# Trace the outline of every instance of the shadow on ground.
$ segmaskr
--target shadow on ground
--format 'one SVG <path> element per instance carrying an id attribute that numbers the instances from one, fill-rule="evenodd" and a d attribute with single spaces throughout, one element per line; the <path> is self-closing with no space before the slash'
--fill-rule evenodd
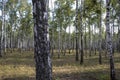
<path id="1" fill-rule="evenodd" d="M 110 80 L 109 76 L 108 72 L 109 73 L 108 71 L 98 71 L 94 72 L 91 72 L 77 73 L 63 74 L 65 73 L 58 74 L 54 74 L 53 72 L 53 80 Z M 20 77 L 16 77 L 8 78 L 10 77 L 6 78 L 3 78 L 3 80 L 35 80 L 35 77 L 21 76 Z M 120 80 L 120 76 L 119 75 L 115 76 L 117 77 L 117 80 Z M 115 71 L 120 71 L 119 69 Z M 117 74 L 120 74 L 120 72 L 119 73 L 117 72 Z"/>
<path id="2" fill-rule="evenodd" d="M 78 72 L 74 71 L 69 73 L 65 72 L 65 73 L 61 71 L 62 72 L 56 72 L 59 71 L 59 67 L 63 67 L 63 68 L 67 69 L 70 65 L 70 68 L 74 68 L 74 66 L 77 67 L 81 67 L 77 69 L 81 70 L 79 69 L 87 67 L 96 68 L 94 67 L 98 66 L 102 67 L 98 64 L 98 56 L 96 57 L 85 58 L 84 61 L 84 65 L 80 65 L 78 60 L 78 62 L 75 61 L 75 56 L 73 55 L 66 55 L 68 56 L 63 56 L 59 59 L 55 58 L 53 58 L 53 67 L 56 67 L 57 71 L 54 71 L 53 74 L 53 80 L 110 80 L 109 73 L 109 67 L 102 69 L 103 68 L 98 69 L 94 69 L 94 71 L 87 71 L 87 70 L 82 72 L 76 71 Z M 29 69 L 34 68 L 34 61 L 32 52 L 31 55 L 28 53 L 23 54 L 25 53 L 23 53 L 18 55 L 18 52 L 16 55 L 16 53 L 14 54 L 9 54 L 9 56 L 5 57 L 5 59 L 0 60 L 0 65 L 8 65 L 10 64 L 19 66 L 20 65 L 24 65 L 31 66 L 31 68 Z M 21 76 L 16 74 L 17 76 L 18 77 L 10 75 L 10 78 L 9 76 L 5 76 L 0 79 L 4 80 L 35 80 L 35 78 L 33 74 L 32 76 L 34 77 L 28 76 L 23 76 L 25 75 Z M 120 80 L 120 68 L 118 64 L 119 69 L 118 67 L 116 70 L 116 74 L 117 80 Z M 103 64 L 109 64 L 109 59 L 103 58 Z M 116 63 L 120 63 L 120 61 L 119 56 L 114 58 Z M 68 67 L 66 68 L 65 68 L 66 64 Z"/>
<path id="3" fill-rule="evenodd" d="M 35 80 L 35 77 L 25 77 L 21 76 L 23 77 L 19 77 L 9 78 L 5 78 L 2 80 Z"/>
<path id="4" fill-rule="evenodd" d="M 76 73 L 64 74 L 65 73 L 55 74 L 54 73 L 53 80 L 110 80 L 110 78 L 109 71 L 96 71 L 92 72 L 86 72 L 78 73 L 80 72 Z M 116 72 L 116 80 L 120 80 L 120 69 L 117 69 Z"/>

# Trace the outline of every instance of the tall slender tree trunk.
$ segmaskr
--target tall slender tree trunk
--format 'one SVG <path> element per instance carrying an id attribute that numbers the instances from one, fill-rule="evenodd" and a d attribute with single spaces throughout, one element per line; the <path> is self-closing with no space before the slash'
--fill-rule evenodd
<path id="1" fill-rule="evenodd" d="M 118 26 L 118 40 L 117 49 L 120 54 L 120 17 L 119 15 Z"/>
<path id="2" fill-rule="evenodd" d="M 91 56 L 91 32 L 90 21 L 90 17 L 89 19 L 88 25 L 89 27 L 89 56 Z M 90 16 L 90 15 L 89 14 L 89 16 Z"/>
<path id="3" fill-rule="evenodd" d="M 48 0 L 32 0 L 33 6 L 33 10 L 34 26 L 34 48 L 35 46 L 34 50 L 34 54 L 36 65 L 36 80 L 52 80 L 52 74 L 50 55 L 49 41 L 48 28 L 48 14 L 47 9 L 48 11 L 47 7 L 48 9 L 47 4 L 48 6 Z"/>
<path id="4" fill-rule="evenodd" d="M 100 18 L 99 27 L 99 64 L 102 64 L 102 55 L 101 57 L 102 50 L 101 46 L 102 40 L 102 29 L 101 31 L 102 27 L 102 19 L 101 14 L 102 16 L 102 11 L 101 6 L 102 8 L 101 4 L 102 6 L 102 0 L 100 0 L 100 16 L 99 20 Z"/>
<path id="5" fill-rule="evenodd" d="M 83 64 L 84 55 L 83 46 L 83 34 L 81 34 L 81 50 L 80 51 L 81 53 L 80 58 L 81 56 L 80 60 L 80 64 Z"/>
<path id="6" fill-rule="evenodd" d="M 0 43 L 0 57 L 2 57 L 2 51 L 4 47 L 4 43 L 3 39 L 4 41 L 3 34 L 4 36 L 3 32 L 5 23 L 4 24 L 5 20 L 5 14 L 4 9 L 5 5 L 4 2 L 5 4 L 4 0 L 2 0 L 2 25 L 1 30 Z"/>
<path id="7" fill-rule="evenodd" d="M 53 40 L 54 36 L 54 29 L 50 30 L 52 31 L 51 34 L 51 45 L 50 43 L 51 47 L 51 55 L 53 58 L 54 52 L 54 43 L 53 45 L 54 39 Z M 52 6 L 52 21 L 54 21 L 54 3 Z M 55 24 L 52 24 L 52 28 L 54 25 Z M 52 4 L 52 0 L 51 0 L 51 4 Z"/>
<path id="8" fill-rule="evenodd" d="M 78 49 L 78 0 L 76 0 L 76 58 L 75 58 L 77 62 L 79 60 Z"/>
<path id="9" fill-rule="evenodd" d="M 58 39 L 59 39 L 58 42 L 58 58 L 60 58 L 61 46 L 61 37 L 60 32 L 61 34 L 61 30 L 60 26 L 59 26 Z M 59 24 L 59 23 L 58 22 L 58 24 Z"/>
<path id="10" fill-rule="evenodd" d="M 84 55 L 83 46 L 83 28 L 82 23 L 83 25 L 82 20 L 82 14 L 83 4 L 83 0 L 81 0 L 81 7 L 80 12 L 81 10 L 80 19 L 80 29 L 81 41 L 81 47 L 80 54 L 81 52 L 80 59 L 80 64 L 83 64 Z"/>
<path id="11" fill-rule="evenodd" d="M 97 45 L 96 47 L 97 44 L 97 40 L 96 39 L 97 35 L 96 37 L 97 32 L 96 34 L 97 26 L 95 24 L 94 29 L 94 46 L 95 52 L 94 52 L 96 56 L 97 52 Z"/>
<path id="12" fill-rule="evenodd" d="M 53 37 L 54 37 L 53 33 L 53 29 L 51 32 L 51 45 L 50 43 L 51 50 L 51 54 L 52 58 L 54 54 L 54 46 L 53 41 L 54 43 Z"/>
<path id="13" fill-rule="evenodd" d="M 96 27 L 95 29 L 96 25 L 97 24 L 93 25 L 92 29 L 93 28 L 92 30 L 93 34 L 93 44 L 92 42 L 93 49 L 93 53 L 96 54 L 95 51 L 95 33 Z"/>
<path id="14" fill-rule="evenodd" d="M 71 49 L 71 39 L 70 28 L 70 24 L 69 27 L 69 55 L 71 50 L 70 47 Z"/>
<path id="15" fill-rule="evenodd" d="M 86 22 L 85 24 L 85 33 L 84 37 L 85 43 L 84 41 L 85 47 L 85 54 L 87 58 L 87 37 L 86 32 L 87 34 L 86 27 Z"/>
<path id="16" fill-rule="evenodd" d="M 99 64 L 102 64 L 102 55 L 101 57 L 102 50 L 101 46 L 102 38 L 101 33 L 102 35 L 101 30 L 101 20 L 100 18 L 100 22 L 99 29 L 100 27 L 99 34 Z"/>
<path id="17" fill-rule="evenodd" d="M 5 17 L 6 14 L 5 8 L 6 9 L 5 3 L 6 4 L 5 0 L 4 1 L 4 54 L 6 54 L 6 22 L 5 18 L 6 16 Z"/>
<path id="18" fill-rule="evenodd" d="M 65 32 L 64 39 L 64 45 L 63 46 L 64 50 L 63 54 L 65 57 L 66 53 L 66 46 L 67 42 L 66 38 L 66 34 Z"/>
<path id="19" fill-rule="evenodd" d="M 9 42 L 10 44 L 9 45 L 11 54 L 12 52 L 12 31 L 11 29 L 9 36 L 10 36 Z"/>
<path id="20" fill-rule="evenodd" d="M 107 37 L 106 35 L 107 39 L 107 50 L 109 54 L 110 60 L 110 79 L 112 80 L 116 80 L 115 75 L 114 61 L 113 58 L 113 48 L 112 50 L 113 46 L 112 48 L 112 42 L 110 30 L 110 0 L 106 0 L 106 29 Z"/>
<path id="21" fill-rule="evenodd" d="M 115 37 L 114 31 L 114 27 L 115 19 L 113 17 L 112 28 L 111 26 L 112 30 L 112 38 L 113 50 L 113 55 L 115 51 L 115 46 L 114 42 L 115 44 L 114 35 Z M 112 12 L 112 16 L 113 16 L 114 10 L 113 8 Z"/>
<path id="22" fill-rule="evenodd" d="M 2 48 L 4 55 L 6 52 L 5 53 L 6 47 L 5 49 L 6 46 L 6 42 L 5 41 L 6 37 L 6 33 L 5 35 L 6 31 L 5 28 L 6 30 L 5 23 L 5 0 L 2 0 L 3 7 L 2 14 L 3 18 L 2 21 Z"/>
<path id="23" fill-rule="evenodd" d="M 1 45 L 2 47 L 1 42 L 1 38 L 0 40 L 0 57 L 2 57 L 2 48 Z"/>

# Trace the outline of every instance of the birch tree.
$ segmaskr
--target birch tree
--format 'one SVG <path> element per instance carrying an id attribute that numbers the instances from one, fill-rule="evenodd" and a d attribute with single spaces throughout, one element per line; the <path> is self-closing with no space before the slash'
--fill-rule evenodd
<path id="1" fill-rule="evenodd" d="M 78 27 L 78 0 L 76 0 L 76 18 L 75 22 L 76 28 L 76 58 L 75 58 L 77 62 L 79 60 L 78 53 L 79 55 L 78 50 L 78 29 L 77 31 Z"/>
<path id="2" fill-rule="evenodd" d="M 52 80 L 51 65 L 50 54 L 49 45 L 48 30 L 48 11 L 47 13 L 48 7 L 48 0 L 32 0 L 33 6 L 33 10 L 34 26 L 34 48 L 35 46 L 34 50 L 34 54 L 36 65 L 36 80 Z"/>
<path id="3" fill-rule="evenodd" d="M 110 30 L 110 0 L 106 0 L 106 31 L 107 45 L 107 50 L 109 54 L 110 64 L 110 79 L 112 80 L 116 80 L 115 75 L 114 61 L 113 58 L 113 48 L 112 50 L 113 46 L 112 48 L 112 42 Z"/>

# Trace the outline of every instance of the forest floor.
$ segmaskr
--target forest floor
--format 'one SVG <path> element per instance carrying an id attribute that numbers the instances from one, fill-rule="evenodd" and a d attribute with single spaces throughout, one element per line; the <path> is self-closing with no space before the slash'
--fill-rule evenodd
<path id="1" fill-rule="evenodd" d="M 52 58 L 53 74 L 53 80 L 110 80 L 109 75 L 109 58 L 107 58 L 103 56 L 102 59 L 102 65 L 99 65 L 98 60 L 98 55 L 94 55 L 94 54 L 90 57 L 85 57 L 84 60 L 84 64 L 82 65 L 81 66 L 79 60 L 77 63 L 75 60 L 75 54 L 71 54 L 73 53 L 69 54 L 66 54 L 66 56 L 61 55 L 60 59 L 57 58 L 57 55 L 56 55 Z M 35 70 L 33 52 L 29 52 L 29 51 L 27 52 L 20 53 L 18 52 L 8 53 L 1 58 L 0 59 L 0 80 L 35 80 Z M 116 73 L 117 80 L 120 80 L 120 55 L 119 53 L 115 53 L 114 57 Z"/>

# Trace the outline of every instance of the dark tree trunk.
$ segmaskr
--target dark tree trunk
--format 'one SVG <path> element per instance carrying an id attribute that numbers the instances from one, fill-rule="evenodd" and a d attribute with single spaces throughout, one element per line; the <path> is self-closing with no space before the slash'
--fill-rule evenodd
<path id="1" fill-rule="evenodd" d="M 1 39 L 1 35 L 0 37 L 0 57 L 2 57 L 2 50 Z"/>
<path id="2" fill-rule="evenodd" d="M 89 20 L 89 24 L 88 22 L 89 30 L 89 56 L 91 56 L 91 32 L 90 21 L 90 17 Z M 90 16 L 90 15 L 89 14 L 89 16 Z"/>
<path id="3" fill-rule="evenodd" d="M 61 48 L 61 29 L 59 25 L 59 27 L 60 29 L 58 33 L 58 60 L 60 58 Z M 58 24 L 60 24 L 59 22 Z"/>
<path id="4" fill-rule="evenodd" d="M 50 43 L 51 50 L 51 54 L 52 58 L 54 54 L 54 46 L 53 41 L 54 43 L 53 36 L 54 38 L 53 34 L 53 30 L 52 29 L 51 36 L 51 45 Z"/>
<path id="5" fill-rule="evenodd" d="M 120 54 L 120 14 L 119 16 L 118 25 L 119 23 L 118 28 L 118 43 L 117 46 L 118 44 L 117 49 Z"/>
<path id="6" fill-rule="evenodd" d="M 99 29 L 100 29 L 99 32 L 99 64 L 102 64 L 102 54 L 101 56 L 102 50 L 101 46 L 102 40 L 102 29 L 101 31 L 102 27 L 102 16 L 101 18 L 102 11 L 99 12 L 101 12 L 100 15 L 100 16 Z M 101 4 L 102 0 L 101 0 L 100 3 L 100 10 L 103 10 L 101 9 L 102 5 L 101 7 L 102 3 Z"/>
<path id="7" fill-rule="evenodd" d="M 48 3 L 47 5 L 48 0 L 32 0 L 33 6 L 33 10 L 34 26 L 34 48 L 35 46 L 34 50 L 34 54 L 36 65 L 36 80 L 52 80 L 52 74 L 51 67 L 50 52 L 49 44 L 48 33 L 48 16 L 47 7 Z"/>
<path id="8" fill-rule="evenodd" d="M 53 40 L 54 36 L 54 29 L 52 29 L 51 32 L 51 45 L 50 43 L 51 47 L 51 54 L 52 58 L 54 54 L 54 43 L 53 45 L 54 39 Z M 53 8 L 54 3 L 52 6 L 53 11 L 52 12 L 52 17 L 53 15 L 52 20 L 53 22 L 54 20 L 54 6 Z M 52 24 L 52 28 L 54 25 L 55 24 Z M 52 0 L 51 3 L 52 5 Z"/>
<path id="9" fill-rule="evenodd" d="M 70 28 L 70 24 L 69 27 L 69 55 L 71 51 L 71 39 Z"/>
<path id="10" fill-rule="evenodd" d="M 115 42 L 114 37 L 115 35 L 114 31 L 114 27 L 115 19 L 113 17 L 112 29 L 112 37 L 113 49 L 113 55 L 115 52 L 115 43 L 114 45 Z M 115 16 L 113 15 L 114 11 L 115 10 L 112 10 L 112 16 Z"/>
<path id="11" fill-rule="evenodd" d="M 87 34 L 86 27 L 86 22 L 85 24 L 85 33 L 84 37 L 85 43 L 84 41 L 85 47 L 85 54 L 87 58 L 87 39 L 86 35 L 87 37 L 86 32 Z"/>
<path id="12" fill-rule="evenodd" d="M 65 57 L 66 53 L 66 46 L 67 42 L 66 37 L 67 37 L 65 33 L 64 38 L 64 45 L 63 46 L 64 50 L 63 54 Z"/>
<path id="13" fill-rule="evenodd" d="M 76 58 L 75 58 L 77 62 L 79 60 L 78 51 L 78 0 L 76 0 Z"/>
<path id="14" fill-rule="evenodd" d="M 80 12 L 81 10 L 80 19 L 80 25 L 81 23 L 80 28 L 81 41 L 81 47 L 80 54 L 81 52 L 80 59 L 80 64 L 83 64 L 84 55 L 83 44 L 83 28 L 82 23 L 83 25 L 82 20 L 82 12 L 83 4 L 83 0 L 81 0 L 81 7 Z"/>
<path id="15" fill-rule="evenodd" d="M 100 28 L 99 35 L 99 64 L 102 64 L 102 56 L 101 55 L 102 51 L 101 44 L 102 40 L 101 31 L 101 20 L 100 18 L 100 22 L 99 25 L 100 23 L 99 28 Z"/>
<path id="16" fill-rule="evenodd" d="M 112 42 L 110 30 L 110 0 L 106 0 L 106 29 L 107 37 L 106 35 L 107 39 L 107 50 L 109 54 L 110 60 L 110 76 L 111 80 L 116 80 L 115 75 L 114 61 L 113 58 L 113 48 L 112 50 L 113 46 L 112 48 Z"/>
<path id="17" fill-rule="evenodd" d="M 80 51 L 81 53 L 80 58 L 81 56 L 80 60 L 80 64 L 83 64 L 84 55 L 83 46 L 83 35 L 81 33 L 81 50 Z"/>

